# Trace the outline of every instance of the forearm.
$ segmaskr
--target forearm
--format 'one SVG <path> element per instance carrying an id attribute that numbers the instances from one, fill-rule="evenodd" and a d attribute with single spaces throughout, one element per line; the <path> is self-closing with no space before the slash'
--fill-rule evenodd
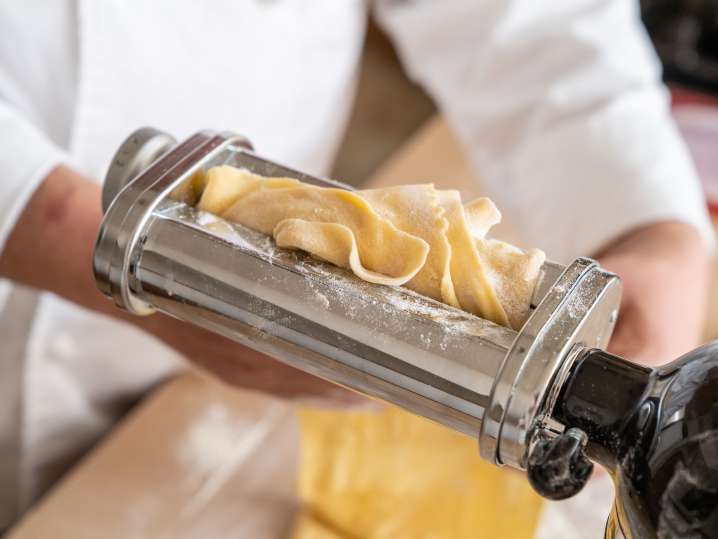
<path id="1" fill-rule="evenodd" d="M 213 373 L 226 382 L 272 393 L 280 396 L 321 395 L 338 402 L 351 401 L 355 398 L 319 379 L 278 363 L 263 355 L 201 328 L 190 325 L 160 313 L 145 317 L 133 316 L 119 309 L 99 292 L 93 278 L 92 261 L 95 242 L 102 218 L 99 185 L 66 167 L 60 166 L 52 171 L 32 196 L 15 226 L 0 256 L 0 276 L 42 290 L 51 292 L 85 308 L 129 322 L 167 343 L 194 363 Z"/>
<path id="2" fill-rule="evenodd" d="M 113 306 L 100 293 L 94 283 L 92 272 L 92 255 L 97 232 L 102 218 L 99 186 L 66 167 L 60 166 L 53 170 L 35 192 L 15 226 L 0 257 L 0 276 L 40 289 L 52 292 L 86 308 L 106 313 L 114 313 Z"/>
<path id="3" fill-rule="evenodd" d="M 52 171 L 38 188 L 26 206 L 9 237 L 4 249 L 0 255 L 0 276 L 28 286 L 56 294 L 71 302 L 93 311 L 124 320 L 140 327 L 167 342 L 171 341 L 181 323 L 165 316 L 138 317 L 130 315 L 117 307 L 100 293 L 95 283 L 92 270 L 92 260 L 95 242 L 102 218 L 101 203 L 101 189 L 97 184 L 65 166 L 59 166 Z"/>

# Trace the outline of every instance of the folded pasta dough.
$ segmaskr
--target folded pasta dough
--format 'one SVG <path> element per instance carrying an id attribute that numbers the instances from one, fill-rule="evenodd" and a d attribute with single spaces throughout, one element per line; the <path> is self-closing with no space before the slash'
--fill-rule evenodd
<path id="1" fill-rule="evenodd" d="M 501 221 L 501 214 L 489 198 L 479 198 L 465 205 L 465 211 L 468 225 L 475 239 L 477 252 L 492 284 L 495 292 L 506 313 L 510 327 L 517 328 L 521 327 L 525 321 L 529 310 L 529 305 L 540 270 L 545 260 L 545 255 L 541 250 L 533 248 L 524 251 L 514 246 L 496 239 L 487 239 L 486 235 L 492 227 Z"/>
<path id="2" fill-rule="evenodd" d="M 447 237 L 448 223 L 444 216 L 444 210 L 439 203 L 438 192 L 431 185 L 406 185 L 380 189 L 359 191 L 360 195 L 383 217 L 389 220 L 402 230 L 425 240 L 431 249 L 425 264 L 409 283 L 408 287 L 422 294 L 456 307 L 461 308 L 456 295 L 450 269 L 452 248 Z"/>
<path id="3" fill-rule="evenodd" d="M 536 249 L 525 251 L 499 241 L 486 238 L 486 234 L 502 217 L 489 198 L 479 199 L 463 206 L 458 191 L 439 191 L 430 184 L 401 186 L 354 192 L 305 184 L 291 178 L 268 178 L 229 166 L 211 168 L 207 173 L 198 207 L 232 221 L 273 236 L 278 246 L 303 250 L 336 265 L 350 269 L 360 278 L 377 284 L 404 285 L 420 293 L 506 326 L 519 328 L 528 316 L 530 299 L 544 258 L 543 253 Z"/>
<path id="4" fill-rule="evenodd" d="M 224 166 L 208 170 L 206 192 L 212 196 L 200 198 L 199 208 L 267 234 L 273 234 L 278 246 L 305 250 L 318 257 L 343 267 L 349 268 L 359 277 L 373 283 L 392 285 L 404 285 L 422 269 L 429 252 L 429 246 L 424 240 L 400 230 L 373 210 L 367 202 L 356 194 L 345 190 L 322 188 L 283 178 L 265 178 L 232 167 Z M 225 198 L 214 196 L 215 192 L 228 193 Z"/>

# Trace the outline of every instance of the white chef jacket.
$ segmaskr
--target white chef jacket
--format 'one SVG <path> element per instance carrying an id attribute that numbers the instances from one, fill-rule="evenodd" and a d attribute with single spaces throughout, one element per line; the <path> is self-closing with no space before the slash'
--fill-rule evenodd
<path id="1" fill-rule="evenodd" d="M 182 138 L 204 127 L 244 133 L 264 155 L 311 173 L 326 174 L 348 117 L 367 16 L 366 0 L 229 0 L 204 3 L 181 0 L 134 1 L 90 0 L 0 0 L 0 249 L 33 191 L 53 166 L 64 162 L 100 182 L 112 155 L 123 138 L 138 126 L 152 125 Z M 543 247 L 551 258 L 562 261 L 592 252 L 629 228 L 667 218 L 694 224 L 711 241 L 704 203 L 690 160 L 672 122 L 658 64 L 639 21 L 636 3 L 628 0 L 412 0 L 376 0 L 377 17 L 394 40 L 408 73 L 426 88 L 455 126 L 486 188 L 531 245 Z M 136 329 L 72 305 L 50 294 L 32 292 L 4 281 L 0 295 L 0 509 L 0 529 L 26 507 L 46 486 L 59 468 L 115 421 L 125 403 L 181 364 L 173 351 Z"/>

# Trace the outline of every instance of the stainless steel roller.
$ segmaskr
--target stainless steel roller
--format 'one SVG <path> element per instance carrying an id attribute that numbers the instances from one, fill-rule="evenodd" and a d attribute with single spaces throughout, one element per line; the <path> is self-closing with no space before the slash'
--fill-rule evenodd
<path id="1" fill-rule="evenodd" d="M 243 137 L 202 131 L 178 146 L 168 135 L 144 128 L 128 138 L 114 158 L 102 193 L 106 213 L 96 248 L 94 268 L 99 288 L 131 313 L 147 315 L 156 309 L 226 336 L 294 366 L 360 392 L 390 402 L 472 436 L 481 436 L 482 455 L 495 462 L 524 468 L 532 414 L 540 422 L 550 382 L 564 370 L 580 348 L 605 346 L 615 321 L 620 291 L 619 280 L 588 259 L 579 259 L 567 268 L 546 262 L 534 296 L 533 314 L 519 333 L 402 288 L 363 283 L 348 272 L 295 252 L 277 249 L 270 238 L 173 200 L 169 194 L 199 170 L 226 163 L 267 176 L 284 176 L 321 186 L 350 187 L 293 170 L 257 156 Z"/>

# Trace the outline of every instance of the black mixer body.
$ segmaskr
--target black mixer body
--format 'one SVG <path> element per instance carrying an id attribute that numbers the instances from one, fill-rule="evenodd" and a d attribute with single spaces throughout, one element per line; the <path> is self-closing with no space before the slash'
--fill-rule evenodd
<path id="1" fill-rule="evenodd" d="M 564 385 L 555 413 L 560 422 L 582 430 L 588 437 L 587 454 L 606 468 L 613 477 L 616 491 L 616 499 L 607 527 L 607 537 L 650 538 L 718 538 L 718 342 L 700 348 L 659 369 L 648 369 L 598 350 L 589 351 L 575 363 L 572 373 Z"/>

